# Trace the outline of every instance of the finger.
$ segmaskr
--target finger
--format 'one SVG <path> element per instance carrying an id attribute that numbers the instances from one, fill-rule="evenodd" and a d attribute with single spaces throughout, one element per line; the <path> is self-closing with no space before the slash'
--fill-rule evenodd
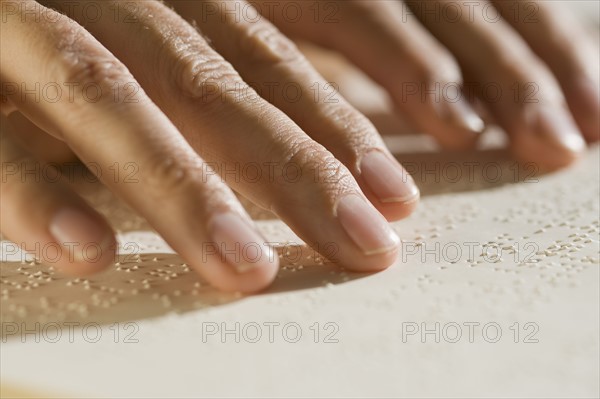
<path id="1" fill-rule="evenodd" d="M 328 2 L 329 6 L 334 5 L 336 23 L 327 20 L 325 12 L 321 13 L 319 18 L 315 18 L 314 4 L 310 2 L 295 2 L 289 1 L 302 7 L 302 17 L 297 21 L 291 22 L 285 18 L 286 13 L 272 12 L 274 22 L 283 32 L 313 41 L 323 46 L 339 51 L 368 74 L 389 92 L 396 106 L 415 128 L 433 135 L 442 146 L 451 149 L 463 149 L 473 146 L 484 127 L 483 121 L 473 110 L 462 90 L 460 69 L 451 55 L 428 34 L 413 16 L 406 17 L 396 3 L 381 1 L 346 1 Z"/>
<path id="2" fill-rule="evenodd" d="M 432 1 L 424 3 L 410 3 L 412 9 L 426 27 L 451 50 L 462 66 L 467 79 L 477 83 L 473 88 L 488 106 L 498 122 L 511 135 L 511 145 L 518 157 L 527 161 L 537 163 L 540 168 L 552 169 L 567 165 L 576 159 L 584 148 L 585 144 L 567 109 L 561 91 L 552 75 L 515 32 L 501 18 L 490 22 L 489 7 L 485 11 L 469 12 L 468 5 L 461 3 L 451 3 L 461 11 L 457 18 L 434 18 L 449 1 Z M 431 14 L 431 7 L 438 11 Z"/>
<path id="3" fill-rule="evenodd" d="M 32 2 L 23 2 L 24 7 L 7 16 L 2 24 L 2 81 L 18 82 L 16 91 L 10 98 L 27 117 L 53 134 L 64 139 L 80 158 L 114 191 L 125 199 L 149 221 L 176 251 L 211 283 L 220 288 L 247 292 L 262 289 L 272 281 L 276 273 L 278 261 L 258 233 L 230 190 L 218 179 L 208 173 L 202 161 L 190 147 L 172 124 L 148 98 L 124 66 L 79 25 L 64 16 Z M 26 87 L 35 87 L 35 81 L 43 87 L 53 82 L 62 88 L 74 83 L 73 95 L 59 97 L 55 102 L 29 100 L 23 91 Z M 25 43 L 30 50 L 25 58 L 21 50 Z M 120 168 L 121 174 L 116 177 L 107 172 Z M 52 68 L 37 68 L 45 62 L 51 62 Z M 82 88 L 95 86 L 95 95 Z"/>
<path id="4" fill-rule="evenodd" d="M 599 55 L 597 46 L 593 45 L 588 35 L 581 29 L 580 22 L 576 21 L 567 9 L 557 2 L 541 1 L 503 1 L 493 0 L 494 4 L 505 18 L 520 34 L 537 55 L 548 65 L 558 80 L 565 95 L 571 112 L 585 138 L 590 141 L 597 141 L 600 137 L 600 108 Z"/>
<path id="5" fill-rule="evenodd" d="M 198 32 L 172 11 L 158 2 L 139 1 L 134 8 L 121 9 L 132 23 L 114 24 L 110 18 L 86 25 L 109 49 L 126 63 L 152 97 L 178 126 L 191 144 L 225 180 L 228 184 L 260 206 L 273 211 L 304 240 L 322 253 L 333 246 L 336 260 L 348 267 L 361 270 L 381 269 L 391 264 L 396 259 L 399 240 L 383 217 L 366 199 L 349 171 L 323 147 L 311 139 L 283 113 L 257 95 L 225 60 L 211 49 Z M 119 7 L 119 3 L 102 2 L 106 6 Z M 128 46 L 123 46 L 122 37 L 129 37 Z"/>
<path id="6" fill-rule="evenodd" d="M 48 265 L 53 266 L 65 273 L 75 275 L 85 275 L 97 272 L 112 264 L 115 255 L 116 243 L 114 234 L 107 222 L 82 199 L 68 188 L 61 180 L 60 172 L 51 165 L 37 160 L 16 143 L 8 132 L 8 121 L 2 116 L 0 132 L 0 154 L 2 166 L 2 180 L 0 184 L 0 202 L 1 232 L 23 249 L 32 253 L 39 259 Z"/>
<path id="7" fill-rule="evenodd" d="M 413 211 L 419 199 L 419 191 L 410 176 L 389 152 L 372 123 L 355 109 L 327 82 L 316 71 L 302 55 L 296 46 L 255 10 L 251 11 L 251 5 L 245 2 L 237 2 L 240 13 L 243 8 L 245 15 L 255 12 L 256 18 L 242 18 L 235 13 L 223 13 L 222 7 L 227 4 L 213 2 L 203 3 L 184 1 L 170 2 L 179 13 L 199 22 L 202 31 L 209 39 L 212 46 L 234 66 L 244 80 L 266 99 L 288 115 L 307 134 L 326 148 L 350 170 L 369 199 L 388 220 L 395 220 L 405 217 Z"/>

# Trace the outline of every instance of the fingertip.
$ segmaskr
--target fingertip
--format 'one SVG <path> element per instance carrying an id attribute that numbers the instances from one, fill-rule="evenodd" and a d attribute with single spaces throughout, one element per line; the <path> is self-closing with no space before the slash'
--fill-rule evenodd
<path id="1" fill-rule="evenodd" d="M 539 171 L 548 172 L 570 165 L 580 157 L 586 148 L 586 143 L 568 111 L 563 106 L 543 106 L 530 108 L 526 112 L 525 123 L 517 130 L 511 133 L 511 149 L 518 160 L 536 164 Z"/>
<path id="2" fill-rule="evenodd" d="M 61 248 L 58 260 L 54 262 L 60 272 L 69 275 L 80 276 L 89 275 L 100 272 L 114 263 L 117 249 L 117 241 L 111 227 L 104 218 L 91 209 L 80 208 L 71 206 L 59 209 L 54 215 L 50 222 L 49 231 L 54 240 Z M 46 254 L 47 258 L 51 255 Z"/>
<path id="3" fill-rule="evenodd" d="M 209 281 L 211 285 L 220 290 L 226 292 L 238 292 L 244 294 L 254 294 L 262 291 L 268 288 L 276 278 L 278 270 L 278 265 L 273 265 L 267 267 L 257 268 L 242 275 L 233 276 L 229 276 Z"/>
<path id="4" fill-rule="evenodd" d="M 113 234 L 106 237 L 105 241 L 101 243 L 89 243 L 80 248 L 74 247 L 69 243 L 63 246 L 63 254 L 60 261 L 55 263 L 58 272 L 67 276 L 80 277 L 93 275 L 101 272 L 114 265 L 117 254 L 117 242 Z"/>
<path id="5" fill-rule="evenodd" d="M 360 161 L 360 173 L 359 180 L 364 187 L 368 197 L 373 199 L 373 202 L 385 208 L 401 208 L 408 204 L 417 202 L 420 194 L 419 190 L 411 176 L 392 155 L 381 149 L 372 149 L 365 153 Z"/>
<path id="6" fill-rule="evenodd" d="M 551 172 L 566 167 L 570 165 L 580 158 L 581 152 L 571 150 L 560 145 L 557 145 L 545 139 L 537 137 L 533 135 L 526 135 L 513 139 L 511 146 L 512 152 L 519 161 L 536 164 L 536 169 L 542 172 Z"/>
<path id="7" fill-rule="evenodd" d="M 237 292 L 245 294 L 253 294 L 264 290 L 270 286 L 276 278 L 279 268 L 279 258 L 275 250 L 271 248 L 273 255 L 266 255 L 267 259 L 263 259 L 250 267 L 241 268 L 237 265 L 217 259 L 213 259 L 209 262 L 194 266 L 194 269 L 214 287 L 221 291 L 228 292 Z"/>
<path id="8" fill-rule="evenodd" d="M 369 273 L 382 271 L 392 266 L 397 259 L 399 254 L 399 246 L 397 246 L 390 248 L 385 252 L 367 255 L 349 257 L 343 261 L 343 265 L 345 268 L 354 272 Z"/>
<path id="9" fill-rule="evenodd" d="M 368 199 L 383 216 L 389 221 L 395 221 L 405 218 L 415 210 L 420 198 L 420 192 L 412 177 L 393 156 L 382 150 L 375 149 L 367 152 L 360 161 L 360 175 L 356 177 Z"/>
<path id="10" fill-rule="evenodd" d="M 269 286 L 276 277 L 279 266 L 279 257 L 276 250 L 266 242 L 248 216 L 235 211 L 228 211 L 214 214 L 208 222 L 209 241 L 202 245 L 201 252 L 193 260 L 192 265 L 211 285 L 223 291 L 231 292 L 252 293 L 260 291 Z"/>
<path id="11" fill-rule="evenodd" d="M 408 201 L 400 202 L 383 202 L 379 201 L 375 198 L 369 198 L 373 204 L 384 217 L 390 222 L 398 221 L 406 218 L 412 214 L 416 209 L 420 201 L 420 195 L 417 195 L 416 197 Z"/>
<path id="12" fill-rule="evenodd" d="M 444 124 L 447 131 L 442 131 L 435 135 L 440 143 L 445 149 L 455 151 L 462 151 L 474 148 L 481 134 L 485 129 L 485 123 L 455 84 L 448 83 L 443 86 L 448 88 L 446 91 L 454 92 L 454 94 L 446 94 L 452 96 L 440 102 L 444 107 L 438 107 L 437 112 Z"/>

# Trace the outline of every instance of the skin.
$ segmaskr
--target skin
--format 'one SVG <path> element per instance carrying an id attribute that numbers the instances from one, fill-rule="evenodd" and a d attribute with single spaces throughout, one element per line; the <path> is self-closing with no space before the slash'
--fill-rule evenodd
<path id="1" fill-rule="evenodd" d="M 266 1 L 253 2 L 257 9 L 244 2 L 173 1 L 103 2 L 44 2 L 3 0 L 1 14 L 2 164 L 13 167 L 0 186 L 2 233 L 29 251 L 37 244 L 65 246 L 64 234 L 88 225 L 85 235 L 103 251 L 92 263 L 89 258 L 61 259 L 54 264 L 65 273 L 78 275 L 96 272 L 112 264 L 116 245 L 110 225 L 63 182 L 20 172 L 53 162 L 78 158 L 94 171 L 108 170 L 111 165 L 135 163 L 139 185 L 99 174 L 99 179 L 146 218 L 165 240 L 210 283 L 223 290 L 254 292 L 269 286 L 277 273 L 278 260 L 263 246 L 260 259 L 249 266 L 240 253 L 209 252 L 204 245 L 221 241 L 264 244 L 231 189 L 274 212 L 306 242 L 321 251 L 333 242 L 337 249 L 333 260 L 355 271 L 376 271 L 390 266 L 398 255 L 398 243 L 385 222 L 404 218 L 414 210 L 420 196 L 414 182 L 389 153 L 373 125 L 328 85 L 286 36 L 307 40 L 342 53 L 388 91 L 397 108 L 415 127 L 434 136 L 443 147 L 457 149 L 471 148 L 486 125 L 474 109 L 482 109 L 508 133 L 516 157 L 551 170 L 571 164 L 599 134 L 598 51 L 553 2 L 533 2 L 536 20 L 532 23 L 513 11 L 526 3 L 493 1 L 502 17 L 492 23 L 476 8 L 471 19 L 467 9 L 458 20 L 433 19 L 419 3 L 404 4 L 397 1 L 292 2 L 302 17 L 290 19 Z M 72 96 L 62 96 L 56 101 L 35 101 L 22 90 L 39 85 L 77 83 Z M 264 178 L 248 180 L 232 172 L 240 166 L 252 165 Z M 463 99 L 459 102 L 431 94 L 436 87 L 451 87 Z M 493 101 L 477 88 L 486 83 L 500 87 L 503 95 Z M 102 89 L 94 101 L 81 88 L 87 85 Z M 282 89 L 291 85 L 303 95 L 296 97 Z M 69 229 L 57 229 L 57 220 L 69 220 Z M 479 83 L 468 97 L 465 82 Z M 428 6 L 446 7 L 446 1 L 429 1 Z M 513 96 L 514 88 L 524 89 L 523 96 Z M 276 5 L 283 8 L 291 1 L 281 0 Z M 242 15 L 226 11 L 237 8 L 244 11 Z M 86 5 L 100 12 L 84 12 Z M 297 174 L 290 178 L 290 163 Z M 45 261 L 43 250 L 35 254 Z"/>

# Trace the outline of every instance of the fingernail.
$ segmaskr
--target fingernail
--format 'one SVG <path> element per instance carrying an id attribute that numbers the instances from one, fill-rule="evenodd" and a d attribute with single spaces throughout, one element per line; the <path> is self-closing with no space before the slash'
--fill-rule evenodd
<path id="1" fill-rule="evenodd" d="M 224 261 L 231 265 L 238 273 L 244 273 L 255 268 L 266 267 L 277 262 L 277 257 L 274 250 L 269 246 L 256 230 L 251 227 L 248 223 L 235 213 L 229 212 L 215 215 L 211 220 L 210 227 L 212 238 L 215 244 Z"/>
<path id="2" fill-rule="evenodd" d="M 365 154 L 360 163 L 361 174 L 364 178 L 365 182 L 381 202 L 407 203 L 415 201 L 419 198 L 419 191 L 410 175 L 399 163 L 383 152 L 378 150 L 372 150 Z"/>
<path id="3" fill-rule="evenodd" d="M 544 106 L 539 108 L 537 118 L 537 124 L 538 132 L 569 151 L 577 153 L 582 151 L 585 147 L 585 142 L 571 118 L 568 116 L 567 111 L 560 108 L 548 107 Z"/>
<path id="4" fill-rule="evenodd" d="M 437 109 L 442 119 L 450 120 L 464 128 L 474 133 L 482 133 L 485 128 L 485 123 L 473 109 L 460 89 L 454 85 L 450 85 L 444 89 L 444 94 L 442 97 L 441 106 Z"/>
<path id="5" fill-rule="evenodd" d="M 50 233 L 59 244 L 73 252 L 71 257 L 76 261 L 93 261 L 101 258 L 102 253 L 91 253 L 91 249 L 94 248 L 98 251 L 107 250 L 112 240 L 112 233 L 107 231 L 104 227 L 97 222 L 94 217 L 80 210 L 72 208 L 63 208 L 57 212 L 53 218 L 49 227 Z"/>
<path id="6" fill-rule="evenodd" d="M 350 194 L 341 198 L 338 203 L 336 209 L 336 214 L 342 226 L 346 232 L 358 247 L 362 250 L 365 255 L 372 255 L 390 252 L 396 248 L 400 244 L 400 239 L 392 229 L 386 220 L 373 206 L 360 196 L 355 194 Z"/>

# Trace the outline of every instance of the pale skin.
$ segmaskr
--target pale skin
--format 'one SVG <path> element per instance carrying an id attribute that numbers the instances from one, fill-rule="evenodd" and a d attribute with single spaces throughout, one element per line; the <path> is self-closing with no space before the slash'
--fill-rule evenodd
<path id="1" fill-rule="evenodd" d="M 136 184 L 99 176 L 105 185 L 139 212 L 186 262 L 214 287 L 229 291 L 256 292 L 270 285 L 278 271 L 278 260 L 236 198 L 232 189 L 280 217 L 303 240 L 321 251 L 335 243 L 335 261 L 352 271 L 380 271 L 396 261 L 400 241 L 387 222 L 407 217 L 418 204 L 419 192 L 414 182 L 386 148 L 373 125 L 338 94 L 327 90 L 327 84 L 286 35 L 339 51 L 381 85 L 391 96 L 398 111 L 419 130 L 434 136 L 443 148 L 460 149 L 472 147 L 489 120 L 506 130 L 516 157 L 549 170 L 567 166 L 580 156 L 587 144 L 599 139 L 598 52 L 576 23 L 552 2 L 528 1 L 536 11 L 534 23 L 515 11 L 525 2 L 490 1 L 499 19 L 484 18 L 480 8 L 456 20 L 434 19 L 420 3 L 408 7 L 398 1 L 323 1 L 323 13 L 315 19 L 315 1 L 280 0 L 275 3 L 300 9 L 302 17 L 291 20 L 277 11 L 258 19 L 246 2 L 171 1 L 113 1 L 47 2 L 1 1 L 2 163 L 14 166 L 1 180 L 2 235 L 26 248 L 55 244 L 75 253 L 52 264 L 62 272 L 75 275 L 91 274 L 114 264 L 116 236 L 107 221 L 64 183 L 17 172 L 74 154 L 93 171 L 108 169 L 112 164 L 136 163 Z M 507 94 L 494 101 L 477 92 L 476 106 L 469 101 L 415 96 L 406 99 L 401 83 L 411 82 L 425 88 L 438 84 L 459 87 L 464 81 L 494 84 Z M 36 84 L 75 88 L 52 102 L 26 95 Z M 229 172 L 241 166 L 255 167 L 262 178 L 247 180 Z M 304 94 L 295 102 L 280 88 L 289 81 Z M 529 101 L 515 101 L 513 85 L 526 88 Z M 80 247 L 92 242 L 98 256 L 83 256 Z M 83 88 L 91 85 L 103 94 L 93 100 Z M 268 0 L 253 3 L 264 13 Z M 427 5 L 443 7 L 448 1 L 429 1 Z M 333 22 L 324 20 L 333 8 Z"/>

